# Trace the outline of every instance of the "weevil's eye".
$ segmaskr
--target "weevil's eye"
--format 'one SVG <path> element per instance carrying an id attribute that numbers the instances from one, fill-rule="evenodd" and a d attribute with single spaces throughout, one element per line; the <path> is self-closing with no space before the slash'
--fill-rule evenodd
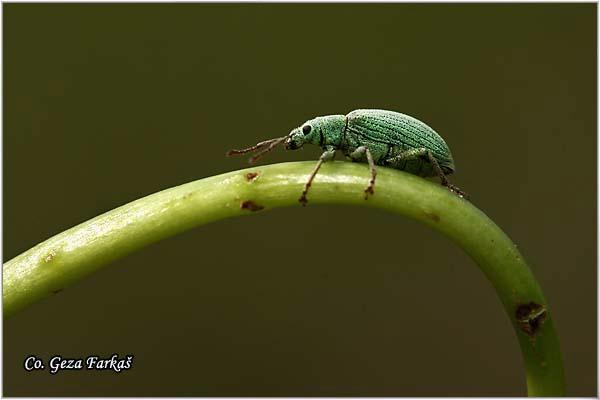
<path id="1" fill-rule="evenodd" d="M 311 126 L 309 125 L 305 125 L 304 127 L 303 125 L 302 131 L 304 135 L 305 135 L 309 134 L 311 130 Z"/>

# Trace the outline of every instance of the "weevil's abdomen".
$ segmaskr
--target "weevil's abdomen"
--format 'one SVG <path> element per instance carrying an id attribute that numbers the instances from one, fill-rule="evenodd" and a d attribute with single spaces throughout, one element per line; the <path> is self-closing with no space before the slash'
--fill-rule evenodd
<path id="1" fill-rule="evenodd" d="M 346 131 L 349 147 L 353 147 L 351 141 L 362 142 L 368 145 L 377 164 L 386 166 L 386 160 L 400 154 L 406 150 L 424 148 L 430 151 L 446 174 L 451 174 L 455 169 L 453 159 L 449 148 L 441 136 L 426 124 L 410 116 L 392 111 L 372 109 L 360 109 L 350 112 L 347 117 Z M 393 167 L 422 176 L 432 176 L 436 175 L 431 164 L 423 158 L 403 162 Z"/>

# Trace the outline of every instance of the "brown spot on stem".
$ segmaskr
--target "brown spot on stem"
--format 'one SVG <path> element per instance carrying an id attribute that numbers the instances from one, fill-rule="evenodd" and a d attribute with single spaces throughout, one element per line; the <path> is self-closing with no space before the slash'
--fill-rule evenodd
<path id="1" fill-rule="evenodd" d="M 427 217 L 435 222 L 440 222 L 440 216 L 435 213 L 431 212 L 425 212 L 425 214 Z"/>
<path id="2" fill-rule="evenodd" d="M 57 254 L 55 250 L 52 250 L 46 254 L 43 258 L 44 262 L 48 263 L 52 261 L 56 256 L 56 254 Z"/>
<path id="3" fill-rule="evenodd" d="M 265 208 L 263 207 L 265 206 L 260 205 L 255 202 L 251 200 L 246 200 L 241 203 L 240 208 L 244 210 L 247 210 L 253 212 L 259 211 Z"/>
<path id="4" fill-rule="evenodd" d="M 249 182 L 250 182 L 257 178 L 259 174 L 260 173 L 254 172 L 250 172 L 245 174 L 245 179 Z"/>
<path id="5" fill-rule="evenodd" d="M 530 303 L 518 305 L 515 314 L 516 320 L 521 330 L 533 338 L 539 330 L 543 322 L 545 321 L 547 314 L 545 307 L 534 302 L 528 302 Z"/>
<path id="6" fill-rule="evenodd" d="M 57 294 L 63 290 L 61 287 L 60 289 L 52 290 L 53 295 L 54 294 Z"/>

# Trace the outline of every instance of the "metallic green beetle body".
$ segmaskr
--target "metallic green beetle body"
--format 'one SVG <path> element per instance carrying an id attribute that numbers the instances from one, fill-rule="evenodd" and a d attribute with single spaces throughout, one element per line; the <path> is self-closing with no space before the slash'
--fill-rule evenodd
<path id="1" fill-rule="evenodd" d="M 231 150 L 226 155 L 236 155 L 257 152 L 249 161 L 252 163 L 281 143 L 289 150 L 299 149 L 306 143 L 320 146 L 324 151 L 304 187 L 300 200 L 304 206 L 307 202 L 306 195 L 322 163 L 333 159 L 337 150 L 353 161 L 369 163 L 371 178 L 365 192 L 365 199 L 374 192 L 376 173 L 375 165 L 385 166 L 405 171 L 422 177 L 439 176 L 442 184 L 461 197 L 465 197 L 465 193 L 448 182 L 446 175 L 452 174 L 456 168 L 449 148 L 441 136 L 426 124 L 410 116 L 392 111 L 373 109 L 359 109 L 344 115 L 332 115 L 314 118 L 294 129 L 286 136 L 261 142 L 254 146 L 240 150 Z"/>
<path id="2" fill-rule="evenodd" d="M 430 151 L 446 175 L 453 173 L 455 169 L 453 159 L 449 148 L 441 136 L 426 124 L 410 116 L 393 111 L 370 109 L 358 109 L 346 115 L 335 115 L 316 118 L 308 121 L 291 133 L 289 142 L 285 143 L 288 149 L 300 148 L 304 142 L 317 145 L 325 150 L 329 146 L 334 147 L 348 157 L 361 146 L 367 146 L 371 153 L 375 164 L 405 171 L 420 176 L 427 177 L 438 176 L 433 166 L 426 158 L 418 157 L 411 159 L 403 159 L 391 164 L 388 160 L 393 159 L 409 150 L 425 148 Z M 311 126 L 310 132 L 306 135 L 302 131 L 307 126 Z M 360 159 L 354 161 L 366 161 L 366 154 Z"/>

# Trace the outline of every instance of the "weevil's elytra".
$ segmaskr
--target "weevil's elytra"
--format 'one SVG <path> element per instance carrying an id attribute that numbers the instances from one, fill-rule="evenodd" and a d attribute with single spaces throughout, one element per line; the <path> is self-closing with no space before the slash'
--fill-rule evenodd
<path id="1" fill-rule="evenodd" d="M 251 164 L 283 142 L 286 150 L 297 150 L 307 143 L 321 147 L 324 151 L 305 185 L 299 201 L 306 206 L 308 191 L 319 169 L 323 163 L 334 158 L 336 151 L 340 151 L 350 160 L 356 162 L 368 162 L 371 176 L 365 191 L 365 199 L 374 194 L 374 189 L 376 178 L 376 165 L 384 166 L 408 172 L 423 177 L 439 176 L 441 184 L 461 197 L 466 197 L 465 193 L 449 183 L 447 176 L 455 172 L 454 160 L 449 148 L 441 136 L 429 126 L 413 117 L 393 111 L 374 109 L 359 109 L 344 115 L 333 115 L 318 117 L 307 121 L 299 127 L 295 128 L 286 136 L 261 142 L 249 148 L 229 151 L 227 155 L 236 155 L 257 152 L 250 160 Z"/>

